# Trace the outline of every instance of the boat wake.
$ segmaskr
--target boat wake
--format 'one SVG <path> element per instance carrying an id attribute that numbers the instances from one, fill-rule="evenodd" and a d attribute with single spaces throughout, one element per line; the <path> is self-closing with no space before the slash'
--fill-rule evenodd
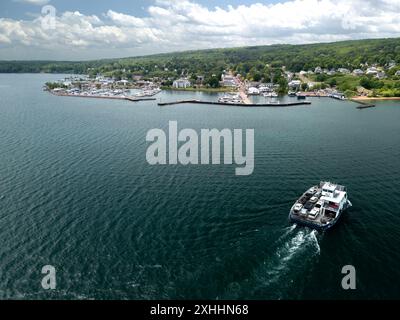
<path id="1" fill-rule="evenodd" d="M 306 277 L 315 262 L 315 257 L 319 255 L 321 250 L 319 243 L 321 237 L 316 230 L 312 230 L 307 228 L 298 228 L 296 224 L 284 229 L 282 235 L 277 239 L 275 249 L 272 254 L 265 258 L 262 264 L 254 270 L 251 280 L 247 280 L 239 285 L 239 289 L 235 292 L 228 290 L 229 294 L 235 294 L 232 296 L 241 297 L 241 291 L 246 292 L 252 291 L 254 298 L 280 299 L 287 298 L 293 287 L 294 281 L 307 281 Z M 228 294 L 228 298 L 232 297 Z"/>
<path id="2" fill-rule="evenodd" d="M 258 287 L 256 291 L 263 291 L 276 285 L 285 282 L 289 288 L 294 279 L 305 270 L 309 269 L 313 262 L 315 257 L 320 254 L 320 247 L 317 231 L 306 228 L 299 229 L 295 224 L 291 227 L 287 228 L 281 237 L 277 240 L 277 248 L 274 254 L 264 261 L 262 268 L 255 272 L 255 279 Z M 278 298 L 282 298 L 279 294 Z"/>
<path id="3" fill-rule="evenodd" d="M 284 236 L 285 240 L 278 248 L 276 252 L 276 255 L 279 259 L 281 263 L 278 264 L 280 268 L 287 262 L 302 252 L 307 251 L 310 255 L 309 248 L 315 249 L 313 254 L 320 254 L 320 248 L 317 237 L 317 231 L 315 230 L 304 229 L 298 230 L 294 235 L 293 233 L 296 229 L 296 224 L 294 229 L 290 229 Z"/>

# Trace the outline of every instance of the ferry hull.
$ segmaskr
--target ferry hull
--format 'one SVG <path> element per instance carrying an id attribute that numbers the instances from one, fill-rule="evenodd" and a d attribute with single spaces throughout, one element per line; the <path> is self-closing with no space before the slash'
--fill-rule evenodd
<path id="1" fill-rule="evenodd" d="M 349 201 L 348 200 L 346 207 L 341 210 L 336 218 L 329 223 L 325 225 L 318 224 L 311 221 L 302 219 L 298 217 L 294 214 L 293 210 L 291 210 L 289 215 L 289 219 L 292 223 L 296 223 L 298 225 L 304 226 L 321 231 L 325 231 L 330 229 L 334 227 L 339 221 L 344 212 L 350 207 L 352 206 L 351 202 Z"/>

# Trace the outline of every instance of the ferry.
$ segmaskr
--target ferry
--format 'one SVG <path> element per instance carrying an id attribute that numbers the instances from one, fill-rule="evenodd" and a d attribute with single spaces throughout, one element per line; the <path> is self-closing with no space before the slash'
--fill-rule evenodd
<path id="1" fill-rule="evenodd" d="M 289 216 L 290 221 L 297 224 L 307 226 L 314 229 L 321 230 L 327 230 L 333 227 L 339 220 L 342 215 L 342 213 L 352 206 L 352 204 L 348 198 L 346 187 L 329 182 L 321 182 L 319 185 L 311 187 L 301 196 L 291 208 Z"/>

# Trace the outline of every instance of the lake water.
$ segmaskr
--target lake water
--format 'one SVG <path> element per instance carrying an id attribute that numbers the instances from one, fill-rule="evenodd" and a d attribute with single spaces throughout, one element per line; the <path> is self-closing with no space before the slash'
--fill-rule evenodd
<path id="1" fill-rule="evenodd" d="M 138 103 L 95 99 L 57 97 L 42 91 L 44 82 L 60 79 L 61 75 L 2 75 L 0 81 L 0 298 L 51 299 L 327 299 L 400 298 L 400 102 L 379 102 L 376 109 L 357 110 L 354 103 L 321 98 L 311 99 L 313 105 L 288 108 L 244 108 L 198 105 L 182 105 L 160 108 L 153 102 Z M 169 120 L 177 120 L 179 128 L 255 129 L 255 169 L 253 175 L 245 177 L 234 176 L 234 166 L 149 166 L 146 161 L 146 133 L 153 128 L 167 129 Z M 304 228 L 291 226 L 288 221 L 288 210 L 303 191 L 321 180 L 330 180 L 346 185 L 353 205 L 336 228 L 323 234 Z M 52 264 L 57 269 L 57 289 L 51 292 L 41 289 L 41 267 Z M 341 287 L 343 265 L 354 265 L 357 271 L 357 290 L 345 291 Z M 217 95 L 166 92 L 157 96 L 162 102 L 190 98 L 217 100 Z"/>

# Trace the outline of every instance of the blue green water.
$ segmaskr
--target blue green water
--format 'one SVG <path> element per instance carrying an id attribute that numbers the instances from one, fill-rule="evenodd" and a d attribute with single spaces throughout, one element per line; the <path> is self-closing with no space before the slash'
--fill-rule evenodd
<path id="1" fill-rule="evenodd" d="M 356 110 L 355 103 L 313 98 L 313 105 L 291 108 L 237 108 L 196 105 L 183 105 L 161 108 L 153 102 L 134 103 L 122 101 L 56 97 L 40 90 L 45 81 L 60 79 L 61 75 L 0 75 L 0 299 L 37 299 L 323 299 L 400 298 L 400 102 L 380 102 L 376 109 Z M 180 128 L 255 129 L 255 171 L 250 177 L 234 176 L 234 166 L 149 166 L 146 161 L 146 132 L 153 128 L 167 128 L 169 120 L 177 120 Z M 321 180 L 331 180 L 346 185 L 353 205 L 336 228 L 325 234 L 289 225 L 288 210 L 303 191 Z M 41 288 L 41 268 L 49 263 L 57 269 L 57 290 L 49 292 Z M 342 266 L 352 264 L 357 269 L 357 290 L 345 291 L 341 288 Z M 186 98 L 216 99 L 216 96 L 181 93 L 161 93 L 162 101 Z"/>

